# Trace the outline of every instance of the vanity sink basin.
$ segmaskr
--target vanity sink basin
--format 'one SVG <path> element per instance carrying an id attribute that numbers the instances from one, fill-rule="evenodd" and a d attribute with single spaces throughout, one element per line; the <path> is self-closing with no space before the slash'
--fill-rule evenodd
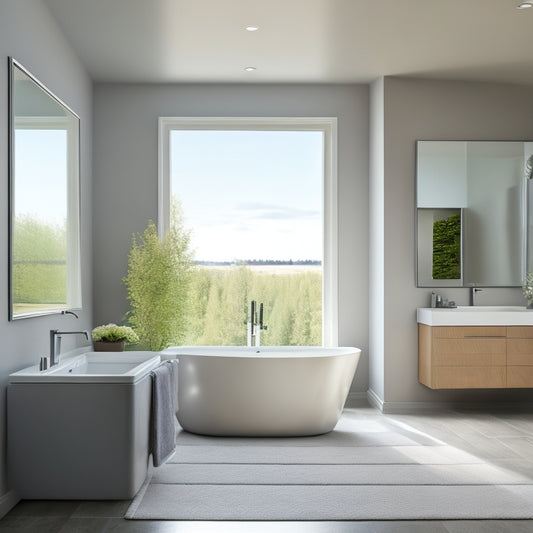
<path id="1" fill-rule="evenodd" d="M 143 377 L 162 362 L 158 353 L 147 351 L 132 351 L 130 352 L 87 352 L 83 354 L 70 357 L 61 358 L 60 363 L 46 370 L 40 371 L 38 365 L 30 367 L 10 375 L 9 379 L 10 383 L 100 383 L 134 383 Z"/>
<path id="2" fill-rule="evenodd" d="M 421 308 L 417 309 L 417 322 L 431 326 L 494 326 L 533 325 L 533 310 L 529 310 L 525 307 L 515 306 L 468 306 L 451 309 L 441 308 Z"/>
<path id="3" fill-rule="evenodd" d="M 455 310 L 459 312 L 489 313 L 502 312 L 529 312 L 525 307 L 511 306 L 458 306 Z"/>

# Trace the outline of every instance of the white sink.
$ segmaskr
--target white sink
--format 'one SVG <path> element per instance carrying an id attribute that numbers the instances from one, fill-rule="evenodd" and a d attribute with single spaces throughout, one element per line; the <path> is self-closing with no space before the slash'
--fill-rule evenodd
<path id="1" fill-rule="evenodd" d="M 160 355 L 150 351 L 131 351 L 129 352 L 87 352 L 83 354 L 70 357 L 62 357 L 60 363 L 44 371 L 40 371 L 38 365 L 33 366 L 12 374 L 8 377 L 10 383 L 100 383 L 134 383 L 143 377 L 161 363 Z"/>
<path id="2" fill-rule="evenodd" d="M 466 306 L 452 309 L 438 308 L 421 308 L 417 309 L 417 322 L 431 326 L 494 326 L 533 325 L 533 310 L 529 310 L 525 307 L 515 306 Z"/>
<path id="3" fill-rule="evenodd" d="M 463 312 L 472 312 L 476 313 L 480 312 L 482 313 L 493 312 L 526 312 L 531 311 L 524 307 L 514 306 L 458 306 L 454 311 Z"/>

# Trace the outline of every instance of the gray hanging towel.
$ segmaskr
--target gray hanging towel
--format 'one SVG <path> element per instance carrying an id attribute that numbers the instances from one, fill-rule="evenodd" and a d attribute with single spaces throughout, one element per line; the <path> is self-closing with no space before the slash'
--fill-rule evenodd
<path id="1" fill-rule="evenodd" d="M 175 425 L 174 421 L 175 415 L 174 401 L 175 395 L 175 363 L 172 361 L 166 361 L 156 368 L 151 372 L 152 384 L 151 422 L 150 433 L 150 448 L 153 458 L 153 463 L 156 468 L 165 462 L 175 450 Z"/>

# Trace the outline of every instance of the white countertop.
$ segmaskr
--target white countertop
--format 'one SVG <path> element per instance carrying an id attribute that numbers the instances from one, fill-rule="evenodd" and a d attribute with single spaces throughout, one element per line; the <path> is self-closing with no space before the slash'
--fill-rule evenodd
<path id="1" fill-rule="evenodd" d="M 58 364 L 46 370 L 39 370 L 39 365 L 35 365 L 9 375 L 9 383 L 134 383 L 142 378 L 162 362 L 159 353 L 147 351 L 127 351 L 125 352 L 87 352 L 80 355 L 68 356 L 62 356 Z"/>
<path id="2" fill-rule="evenodd" d="M 515 306 L 461 306 L 453 309 L 441 308 L 417 308 L 417 322 L 431 326 L 529 326 L 533 326 L 533 310 L 529 310 L 525 307 Z"/>

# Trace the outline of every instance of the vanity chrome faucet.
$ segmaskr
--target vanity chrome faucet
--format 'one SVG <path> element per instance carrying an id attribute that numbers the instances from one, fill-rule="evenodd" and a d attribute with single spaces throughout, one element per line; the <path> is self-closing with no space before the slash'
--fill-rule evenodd
<path id="1" fill-rule="evenodd" d="M 50 331 L 50 367 L 51 367 L 59 363 L 59 357 L 61 346 L 61 336 L 66 335 L 77 334 L 84 335 L 87 340 L 89 340 L 89 335 L 87 331 L 60 331 L 56 329 Z"/>
<path id="2" fill-rule="evenodd" d="M 472 287 L 470 287 L 470 306 L 475 306 L 475 294 L 478 292 L 482 291 L 482 289 L 474 286 Z"/>

